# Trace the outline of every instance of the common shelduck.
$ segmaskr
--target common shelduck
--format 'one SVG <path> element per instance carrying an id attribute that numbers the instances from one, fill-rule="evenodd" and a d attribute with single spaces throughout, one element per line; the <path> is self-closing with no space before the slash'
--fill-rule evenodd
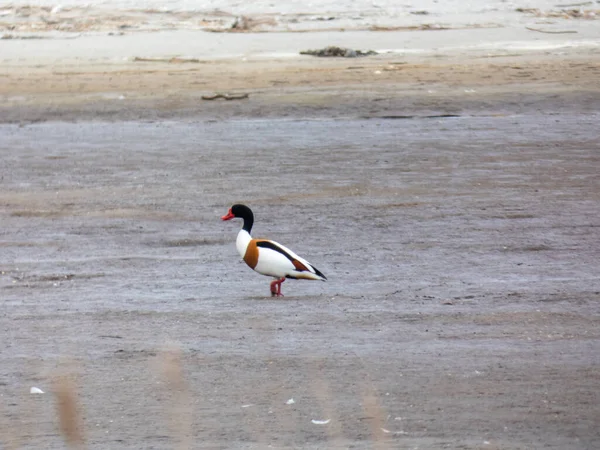
<path id="1" fill-rule="evenodd" d="M 274 241 L 265 239 L 253 239 L 250 233 L 254 222 L 254 215 L 250 208 L 241 204 L 234 204 L 222 220 L 229 220 L 235 218 L 241 218 L 244 222 L 236 240 L 236 246 L 239 253 L 248 266 L 260 274 L 277 278 L 270 284 L 271 296 L 282 296 L 281 285 L 286 278 L 316 280 L 327 281 L 325 275 L 307 261 L 286 247 Z"/>

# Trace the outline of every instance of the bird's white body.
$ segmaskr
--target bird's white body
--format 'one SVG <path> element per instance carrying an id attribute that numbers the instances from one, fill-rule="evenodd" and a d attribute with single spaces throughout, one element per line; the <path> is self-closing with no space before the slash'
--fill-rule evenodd
<path id="1" fill-rule="evenodd" d="M 266 247 L 258 247 L 258 260 L 256 266 L 252 269 L 261 274 L 278 278 L 292 278 L 301 279 L 324 280 L 324 278 L 316 273 L 315 268 L 306 260 L 298 255 L 288 248 L 272 240 L 260 239 L 253 241 L 263 242 L 267 242 L 279 250 Z M 249 246 L 253 240 L 250 234 L 246 230 L 242 229 L 238 234 L 236 241 L 236 247 L 241 257 L 245 259 L 248 251 Z M 299 270 L 289 257 L 290 257 L 301 263 L 307 270 Z"/>

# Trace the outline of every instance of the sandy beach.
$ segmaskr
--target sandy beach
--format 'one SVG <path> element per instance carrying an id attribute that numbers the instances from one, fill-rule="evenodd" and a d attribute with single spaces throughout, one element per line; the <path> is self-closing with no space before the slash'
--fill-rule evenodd
<path id="1" fill-rule="evenodd" d="M 519 112 L 528 107 L 546 107 L 545 99 L 563 97 L 566 106 L 594 112 L 600 90 L 599 72 L 600 32 L 594 3 L 577 8 L 557 7 L 542 1 L 524 6 L 497 2 L 466 8 L 457 3 L 394 7 L 386 2 L 357 4 L 358 9 L 326 3 L 306 9 L 301 3 L 284 2 L 276 13 L 267 3 L 244 7 L 221 1 L 193 9 L 195 2 L 173 2 L 161 8 L 151 3 L 141 10 L 134 2 L 112 2 L 96 8 L 74 4 L 27 6 L 16 3 L 1 10 L 0 38 L 0 121 L 9 122 L 88 119 L 121 120 L 184 117 L 357 117 L 375 114 L 430 113 Z M 374 56 L 359 58 L 322 58 L 300 55 L 301 51 L 326 47 L 331 45 L 379 52 Z M 209 103 L 200 98 L 218 93 L 249 94 L 249 101 Z M 242 19 L 249 23 L 248 28 L 231 28 Z"/>
<path id="2" fill-rule="evenodd" d="M 600 39 L 597 2 L 559 7 L 547 1 L 402 4 L 389 2 L 253 3 L 119 0 L 84 6 L 73 0 L 58 4 L 17 2 L 0 7 L 0 337 L 0 448 L 198 449 L 592 449 L 600 447 L 600 220 L 600 145 Z M 250 204 L 256 215 L 255 233 L 288 245 L 327 274 L 328 283 L 286 280 L 280 300 L 268 296 L 269 279 L 254 273 L 240 261 L 233 242 L 241 224 L 218 220 L 235 201 Z M 322 58 L 299 53 L 332 45 L 378 54 L 354 58 Z"/>

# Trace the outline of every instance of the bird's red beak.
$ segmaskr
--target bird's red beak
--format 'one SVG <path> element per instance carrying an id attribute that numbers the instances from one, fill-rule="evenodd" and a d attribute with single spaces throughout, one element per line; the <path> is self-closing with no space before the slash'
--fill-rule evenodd
<path id="1" fill-rule="evenodd" d="M 228 212 L 224 217 L 223 215 L 221 219 L 224 221 L 229 220 L 235 218 L 235 217 L 232 212 L 230 208 Z"/>

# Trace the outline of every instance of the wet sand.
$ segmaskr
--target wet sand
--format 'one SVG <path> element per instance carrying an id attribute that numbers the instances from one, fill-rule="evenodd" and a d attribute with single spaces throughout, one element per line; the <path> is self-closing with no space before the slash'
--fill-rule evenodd
<path id="1" fill-rule="evenodd" d="M 447 448 L 594 448 L 598 443 L 599 285 L 598 274 L 598 148 L 595 140 L 597 115 L 530 114 L 492 117 L 402 120 L 234 121 L 200 121 L 3 125 L 2 253 L 2 384 L 4 439 L 22 448 L 62 448 L 51 395 L 29 396 L 30 385 L 51 391 L 53 376 L 67 369 L 76 371 L 90 448 L 165 448 L 179 439 L 191 439 L 193 448 Z M 268 298 L 268 281 L 240 263 L 233 244 L 239 224 L 223 223 L 218 218 L 236 200 L 251 204 L 258 216 L 254 232 L 292 246 L 328 275 L 329 283 L 286 281 L 283 300 Z M 179 348 L 184 381 L 173 386 L 162 377 L 163 350 Z M 328 425 L 314 425 L 311 420 L 332 420 Z"/>
<path id="2" fill-rule="evenodd" d="M 5 448 L 63 448 L 52 392 L 56 375 L 67 372 L 76 380 L 87 448 L 340 448 L 591 449 L 600 446 L 600 377 L 599 181 L 600 155 L 597 141 L 600 61 L 592 48 L 564 51 L 497 51 L 490 55 L 461 51 L 334 60 L 253 56 L 241 59 L 181 61 L 168 52 L 146 55 L 164 60 L 51 64 L 34 67 L 31 55 L 3 67 L 0 143 L 1 160 L 0 315 L 0 441 Z M 328 283 L 285 281 L 283 299 L 268 298 L 268 280 L 241 264 L 233 243 L 240 224 L 218 220 L 235 201 L 249 204 L 256 213 L 255 235 L 273 238 L 305 256 L 329 277 Z M 250 93 L 246 101 L 202 100 L 201 96 L 217 92 Z M 30 386 L 41 387 L 47 394 L 29 395 Z"/>

